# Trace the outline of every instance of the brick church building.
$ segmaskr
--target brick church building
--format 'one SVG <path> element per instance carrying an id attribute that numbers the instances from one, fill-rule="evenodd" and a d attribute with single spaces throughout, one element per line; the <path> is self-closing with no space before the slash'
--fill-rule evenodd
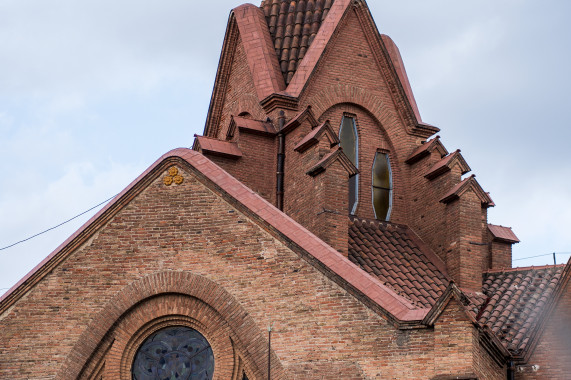
<path id="1" fill-rule="evenodd" d="M 439 129 L 422 121 L 398 49 L 389 37 L 379 33 L 364 0 L 264 0 L 259 7 L 247 3 L 231 11 L 203 136 L 196 136 L 192 149 L 181 148 L 167 152 L 110 203 L 0 299 L 0 379 L 238 379 L 303 379 L 571 379 L 570 265 L 512 269 L 511 247 L 519 240 L 510 228 L 487 223 L 487 209 L 495 206 L 489 194 L 482 188 L 459 150 L 448 150 L 436 135 Z"/>

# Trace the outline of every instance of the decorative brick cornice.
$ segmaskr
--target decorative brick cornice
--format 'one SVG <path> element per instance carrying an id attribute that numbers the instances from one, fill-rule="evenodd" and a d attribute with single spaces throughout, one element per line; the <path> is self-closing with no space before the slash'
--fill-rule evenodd
<path id="1" fill-rule="evenodd" d="M 276 93 L 272 94 L 261 101 L 260 104 L 266 113 L 270 113 L 277 109 L 281 109 L 297 111 L 299 107 L 299 103 L 298 98 L 294 97 L 282 92 L 283 93 Z"/>
<path id="2" fill-rule="evenodd" d="M 204 135 L 210 137 L 217 137 L 219 131 L 223 105 L 227 92 L 228 83 L 230 78 L 230 72 L 235 52 L 237 48 L 239 33 L 234 13 L 232 12 L 230 15 L 217 71 L 214 87 L 210 103 L 205 126 Z"/>

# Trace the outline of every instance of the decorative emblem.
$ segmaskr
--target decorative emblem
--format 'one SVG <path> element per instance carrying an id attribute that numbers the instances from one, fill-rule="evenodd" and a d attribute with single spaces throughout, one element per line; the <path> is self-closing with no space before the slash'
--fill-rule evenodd
<path id="1" fill-rule="evenodd" d="M 173 184 L 173 182 L 177 185 L 179 185 L 183 183 L 184 179 L 179 173 L 179 171 L 177 167 L 173 166 L 168 169 L 168 175 L 164 177 L 163 181 L 166 186 L 169 186 Z"/>

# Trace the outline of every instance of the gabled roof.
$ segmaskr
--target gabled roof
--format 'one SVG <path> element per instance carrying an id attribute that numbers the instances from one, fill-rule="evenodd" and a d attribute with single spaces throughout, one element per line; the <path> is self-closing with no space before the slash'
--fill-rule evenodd
<path id="1" fill-rule="evenodd" d="M 437 136 L 432 139 L 425 142 L 414 150 L 412 154 L 409 156 L 405 162 L 408 164 L 412 164 L 418 161 L 427 156 L 435 150 L 439 152 L 441 157 L 448 155 L 448 152 L 440 140 L 440 136 Z"/>
<path id="2" fill-rule="evenodd" d="M 349 259 L 369 273 L 377 277 L 385 284 L 417 305 L 428 308 L 432 307 L 440 297 L 450 282 L 443 262 L 425 246 L 409 227 L 373 220 L 351 217 L 349 232 Z"/>
<path id="3" fill-rule="evenodd" d="M 429 179 L 434 179 L 446 172 L 450 171 L 455 164 L 460 166 L 462 175 L 468 173 L 471 169 L 462 156 L 459 149 L 454 152 L 448 155 L 432 166 L 424 176 Z"/>
<path id="4" fill-rule="evenodd" d="M 331 127 L 329 121 L 327 121 L 315 128 L 309 133 L 294 147 L 294 151 L 302 153 L 303 152 L 312 146 L 318 143 L 320 139 L 323 135 L 326 135 L 330 142 L 330 146 L 332 147 L 339 144 L 340 142 L 338 137 Z"/>
<path id="5" fill-rule="evenodd" d="M 484 191 L 476 180 L 474 174 L 473 174 L 462 181 L 455 186 L 446 194 L 440 200 L 440 202 L 445 203 L 449 203 L 460 198 L 467 190 L 472 189 L 481 201 L 483 207 L 492 207 L 495 205 L 489 195 L 489 194 Z"/>
<path id="6" fill-rule="evenodd" d="M 286 123 L 282 129 L 282 132 L 287 134 L 296 128 L 300 125 L 307 120 L 310 124 L 312 129 L 319 125 L 315 116 L 313 113 L 311 106 L 307 106 L 306 109 L 298 113 L 296 116 Z"/>
<path id="7" fill-rule="evenodd" d="M 260 7 L 264 12 L 271 36 L 274 42 L 274 46 L 286 84 L 290 82 L 298 66 L 317 34 L 322 22 L 326 17 L 334 1 L 333 0 L 264 0 Z"/>
<path id="8" fill-rule="evenodd" d="M 170 151 L 161 157 L 109 203 L 5 294 L 0 297 L 0 315 L 4 312 L 86 241 L 168 168 L 172 165 L 182 165 L 196 174 L 197 178 L 208 186 L 213 186 L 217 193 L 251 218 L 256 223 L 261 223 L 267 231 L 278 239 L 287 242 L 288 246 L 326 275 L 356 297 L 364 299 L 365 304 L 395 323 L 420 321 L 427 314 L 427 309 L 417 307 L 382 283 L 375 277 L 368 274 L 337 251 L 222 169 L 200 153 L 186 148 L 180 148 Z"/>
<path id="9" fill-rule="evenodd" d="M 522 355 L 529 347 L 530 340 L 545 312 L 546 307 L 552 298 L 564 271 L 565 265 L 523 268 L 500 271 L 485 272 L 483 279 L 483 291 L 487 298 L 486 302 L 482 305 L 478 318 L 478 322 L 484 325 L 488 325 L 506 348 L 514 355 Z"/>
<path id="10" fill-rule="evenodd" d="M 350 177 L 351 177 L 359 173 L 359 171 L 356 167 L 351 161 L 344 153 L 341 147 L 337 146 L 328 154 L 323 157 L 318 163 L 308 170 L 306 174 L 307 174 L 313 177 L 323 172 L 332 164 L 337 161 L 344 167 Z"/>
<path id="11" fill-rule="evenodd" d="M 488 229 L 493 236 L 494 240 L 507 242 L 510 243 L 519 243 L 520 241 L 510 227 L 506 227 L 498 225 L 488 224 Z"/>

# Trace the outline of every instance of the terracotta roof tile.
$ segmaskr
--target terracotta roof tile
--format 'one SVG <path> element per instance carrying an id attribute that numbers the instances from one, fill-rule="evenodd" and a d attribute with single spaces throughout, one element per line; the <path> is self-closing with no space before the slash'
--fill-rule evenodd
<path id="1" fill-rule="evenodd" d="M 264 13 L 279 61 L 281 70 L 284 76 L 286 84 L 290 82 L 298 66 L 311 44 L 334 1 L 330 0 L 264 0 L 260 7 Z"/>
<path id="2" fill-rule="evenodd" d="M 510 227 L 506 227 L 498 225 L 488 224 L 488 228 L 494 238 L 501 241 L 505 241 L 511 243 L 519 243 L 520 241 Z"/>
<path id="3" fill-rule="evenodd" d="M 369 273 L 377 277 L 387 286 L 416 305 L 429 308 L 433 306 L 446 289 L 449 282 L 441 262 L 419 242 L 408 227 L 382 222 L 352 217 L 350 224 L 349 237 L 349 259 Z"/>
<path id="4" fill-rule="evenodd" d="M 479 306 L 478 321 L 484 325 L 488 325 L 501 341 L 504 346 L 513 354 L 518 355 L 525 351 L 533 330 L 537 325 L 547 303 L 552 296 L 562 275 L 565 265 L 532 268 L 522 268 L 498 272 L 486 272 L 483 276 L 483 292 L 487 297 L 485 301 L 473 301 L 473 306 Z"/>

